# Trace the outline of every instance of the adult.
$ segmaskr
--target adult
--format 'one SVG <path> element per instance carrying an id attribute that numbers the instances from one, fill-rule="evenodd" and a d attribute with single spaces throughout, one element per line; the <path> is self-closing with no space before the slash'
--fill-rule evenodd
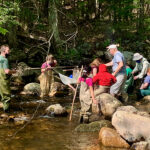
<path id="1" fill-rule="evenodd" d="M 147 73 L 148 69 L 150 66 L 150 65 L 146 58 L 145 58 L 141 55 L 139 53 L 135 53 L 133 57 L 133 61 L 136 61 L 136 65 L 132 72 L 132 74 L 135 75 L 135 73 L 139 73 L 135 76 L 134 76 L 134 80 L 141 79 L 145 78 L 144 77 Z"/>
<path id="2" fill-rule="evenodd" d="M 0 90 L 1 100 L 3 104 L 3 108 L 6 113 L 9 109 L 9 105 L 11 97 L 10 87 L 9 76 L 14 73 L 16 73 L 16 71 L 14 70 L 10 70 L 9 68 L 7 56 L 9 55 L 10 51 L 9 46 L 7 45 L 2 45 L 0 48 Z"/>
<path id="3" fill-rule="evenodd" d="M 124 89 L 124 85 L 127 77 L 126 74 L 126 66 L 125 59 L 123 55 L 120 51 L 118 51 L 117 45 L 113 44 L 107 47 L 107 48 L 110 53 L 113 57 L 112 61 L 106 64 L 106 66 L 112 66 L 113 73 L 111 74 L 114 75 L 116 77 L 117 81 L 114 85 L 111 86 L 110 90 L 110 94 L 116 97 L 120 96 L 122 95 L 123 97 Z"/>
<path id="4" fill-rule="evenodd" d="M 138 94 L 139 97 L 137 98 L 141 98 L 145 96 L 150 95 L 150 68 L 148 68 L 147 75 L 144 80 L 143 84 L 141 85 L 140 90 Z"/>

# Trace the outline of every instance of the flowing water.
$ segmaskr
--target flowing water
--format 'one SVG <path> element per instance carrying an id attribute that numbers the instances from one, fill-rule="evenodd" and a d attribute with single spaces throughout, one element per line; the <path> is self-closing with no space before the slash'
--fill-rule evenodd
<path id="1" fill-rule="evenodd" d="M 0 125 L 0 150 L 88 150 L 116 150 L 118 149 L 105 148 L 100 145 L 99 146 L 98 137 L 98 132 L 80 133 L 78 133 L 74 131 L 75 128 L 78 124 L 78 109 L 73 113 L 73 117 L 71 122 L 67 121 L 69 116 L 65 117 L 50 117 L 43 114 L 45 107 L 42 107 L 37 110 L 37 114 L 34 117 L 31 122 L 26 124 L 16 125 L 13 123 L 5 123 Z M 57 98 L 52 100 L 55 100 L 51 103 L 61 103 L 65 106 L 67 107 L 71 106 L 71 98 L 64 97 L 66 98 Z M 36 107 L 32 108 L 28 108 L 21 110 L 23 111 L 18 110 L 14 111 L 13 109 L 12 113 L 14 115 L 23 112 L 27 114 L 28 114 L 31 118 L 37 107 L 35 108 Z M 88 148 L 92 146 L 97 146 L 97 148 L 96 149 L 94 148 L 90 149 Z M 25 117 L 22 119 L 26 119 Z M 76 102 L 75 107 L 77 104 Z"/>

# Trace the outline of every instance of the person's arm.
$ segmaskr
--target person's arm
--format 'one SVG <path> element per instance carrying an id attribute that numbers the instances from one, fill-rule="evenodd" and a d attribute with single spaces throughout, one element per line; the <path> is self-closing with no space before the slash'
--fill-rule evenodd
<path id="1" fill-rule="evenodd" d="M 120 71 L 123 66 L 124 65 L 122 61 L 120 62 L 118 62 L 118 66 L 115 71 L 115 72 L 112 73 L 113 76 L 117 76 L 115 75 Z"/>
<path id="2" fill-rule="evenodd" d="M 141 89 L 146 89 L 148 87 L 149 83 L 143 83 L 140 88 Z"/>
<path id="3" fill-rule="evenodd" d="M 144 77 L 144 76 L 147 72 L 149 65 L 146 61 L 145 63 L 144 61 L 143 66 L 141 73 L 136 76 L 137 79 L 140 79 Z"/>
<path id="4" fill-rule="evenodd" d="M 9 69 L 9 66 L 8 61 L 9 60 L 5 59 L 3 67 L 4 69 L 5 74 L 9 74 L 10 75 L 16 73 L 16 70 L 13 70 Z"/>
<path id="5" fill-rule="evenodd" d="M 93 76 L 95 76 L 98 72 L 96 71 L 98 71 L 96 67 L 94 68 L 93 69 Z"/>
<path id="6" fill-rule="evenodd" d="M 104 65 L 108 66 L 112 66 L 113 65 L 113 61 L 110 62 Z"/>
<path id="7" fill-rule="evenodd" d="M 93 86 L 89 86 L 90 92 L 92 99 L 93 103 L 96 104 L 97 104 L 97 102 L 94 96 L 94 93 Z"/>
<path id="8" fill-rule="evenodd" d="M 4 69 L 5 73 L 10 75 L 16 73 L 16 70 Z"/>
<path id="9" fill-rule="evenodd" d="M 138 73 L 138 64 L 136 62 L 136 65 L 132 72 L 133 76 L 137 71 Z"/>

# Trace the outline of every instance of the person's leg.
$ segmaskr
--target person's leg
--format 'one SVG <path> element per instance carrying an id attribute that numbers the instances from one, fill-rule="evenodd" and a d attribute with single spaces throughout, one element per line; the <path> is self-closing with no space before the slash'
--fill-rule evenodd
<path id="1" fill-rule="evenodd" d="M 11 97 L 11 93 L 10 88 L 9 80 L 4 79 L 1 75 L 0 80 L 0 90 L 1 100 L 3 104 L 3 108 L 5 112 L 6 111 L 10 108 L 9 107 Z"/>
<path id="2" fill-rule="evenodd" d="M 110 94 L 117 98 L 118 98 L 121 93 L 120 92 L 122 88 L 124 85 L 126 79 L 126 75 L 122 74 L 120 74 L 116 76 L 117 82 L 113 85 L 111 86 L 110 90 Z"/>
<path id="3" fill-rule="evenodd" d="M 49 87 L 50 85 L 49 96 L 51 97 L 55 95 L 57 91 L 57 88 L 55 87 L 54 76 L 53 71 L 50 70 L 49 73 Z"/>

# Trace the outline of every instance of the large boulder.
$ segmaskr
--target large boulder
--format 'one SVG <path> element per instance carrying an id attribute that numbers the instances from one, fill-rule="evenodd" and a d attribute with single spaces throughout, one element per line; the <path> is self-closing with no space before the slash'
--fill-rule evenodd
<path id="1" fill-rule="evenodd" d="M 46 108 L 46 111 L 45 109 L 46 114 L 50 115 L 59 116 L 66 116 L 68 114 L 65 108 L 63 107 L 59 104 L 53 104 L 55 105 L 51 105 Z"/>
<path id="2" fill-rule="evenodd" d="M 100 120 L 102 121 L 97 121 L 87 124 L 81 124 L 75 128 L 75 131 L 80 132 L 93 132 L 98 131 L 103 127 L 112 127 L 111 122 L 107 120 Z"/>
<path id="3" fill-rule="evenodd" d="M 109 147 L 124 148 L 129 148 L 130 146 L 125 140 L 120 137 L 120 136 L 116 131 L 116 130 L 106 127 L 102 127 L 104 128 L 101 128 L 99 135 L 99 139 L 102 143 L 104 146 Z"/>
<path id="4" fill-rule="evenodd" d="M 25 84 L 24 89 L 21 93 L 22 94 L 35 94 L 40 95 L 41 89 L 40 88 L 40 84 L 38 83 L 30 83 L 26 85 Z"/>
<path id="5" fill-rule="evenodd" d="M 150 137 L 150 116 L 149 114 L 145 112 L 141 112 L 137 110 L 137 109 L 132 106 L 123 106 L 119 108 L 118 108 L 116 112 L 114 114 L 112 118 L 112 124 L 116 129 L 119 134 L 125 139 L 129 142 L 133 142 L 140 141 L 142 139 L 148 140 Z"/>
<path id="6" fill-rule="evenodd" d="M 118 107 L 122 106 L 122 103 L 114 97 L 111 95 L 107 93 L 105 93 L 101 94 L 98 98 L 99 104 L 100 102 L 101 112 L 102 112 L 104 116 L 112 117 L 113 113 L 115 112 Z"/>
<path id="7" fill-rule="evenodd" d="M 144 141 L 142 141 L 140 142 L 135 143 L 131 146 L 131 150 L 150 150 L 149 145 L 148 147 L 148 142 Z"/>

